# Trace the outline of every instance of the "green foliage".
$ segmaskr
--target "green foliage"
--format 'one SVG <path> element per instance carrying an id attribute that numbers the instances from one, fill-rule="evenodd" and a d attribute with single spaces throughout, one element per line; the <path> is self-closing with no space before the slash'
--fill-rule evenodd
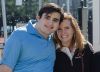
<path id="1" fill-rule="evenodd" d="M 6 4 L 5 3 L 6 10 L 6 14 L 8 19 L 6 20 L 10 20 L 9 16 L 10 17 L 12 17 L 12 16 L 17 18 L 14 19 L 21 17 L 25 17 L 25 16 L 29 18 L 35 18 L 39 9 L 38 10 L 39 6 L 38 8 L 39 4 L 38 5 L 39 1 L 38 3 L 39 0 L 22 0 L 22 4 L 23 5 L 19 6 L 14 5 L 16 4 L 16 0 L 5 0 Z M 2 13 L 1 9 L 2 11 L 1 6 L 1 0 L 0 2 L 0 16 Z M 48 0 L 42 0 L 42 2 L 43 4 L 48 2 Z"/>

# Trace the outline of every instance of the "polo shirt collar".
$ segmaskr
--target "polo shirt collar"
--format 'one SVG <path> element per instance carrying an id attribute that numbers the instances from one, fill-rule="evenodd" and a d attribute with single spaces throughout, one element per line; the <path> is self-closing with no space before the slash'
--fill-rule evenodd
<path id="1" fill-rule="evenodd" d="M 29 21 L 26 27 L 27 28 L 27 32 L 31 34 L 37 34 L 36 30 L 33 26 L 32 22 L 30 21 Z"/>

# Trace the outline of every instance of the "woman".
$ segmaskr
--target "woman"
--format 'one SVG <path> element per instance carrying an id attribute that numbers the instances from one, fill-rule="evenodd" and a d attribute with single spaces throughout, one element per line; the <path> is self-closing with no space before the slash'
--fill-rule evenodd
<path id="1" fill-rule="evenodd" d="M 85 39 L 81 32 L 81 31 L 76 20 L 71 14 L 65 13 L 64 14 L 64 18 L 60 25 L 58 30 L 57 31 L 54 35 L 54 40 L 56 44 L 57 48 L 56 53 L 56 59 L 54 68 L 54 72 L 92 72 L 92 62 L 93 52 L 92 45 L 87 41 Z"/>

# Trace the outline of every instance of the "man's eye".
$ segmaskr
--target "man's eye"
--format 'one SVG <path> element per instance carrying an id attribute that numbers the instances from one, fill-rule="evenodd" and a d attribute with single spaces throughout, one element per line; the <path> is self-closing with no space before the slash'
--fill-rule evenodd
<path id="1" fill-rule="evenodd" d="M 56 22 L 59 22 L 59 19 L 55 19 L 52 21 Z"/>
<path id="2" fill-rule="evenodd" d="M 50 17 L 48 16 L 44 17 L 47 19 L 50 19 Z"/>
<path id="3" fill-rule="evenodd" d="M 70 27 L 65 27 L 65 29 L 70 29 Z"/>

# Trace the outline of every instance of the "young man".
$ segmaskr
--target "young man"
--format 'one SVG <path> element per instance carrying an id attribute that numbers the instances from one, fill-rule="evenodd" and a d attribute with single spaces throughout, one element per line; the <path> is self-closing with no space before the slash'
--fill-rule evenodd
<path id="1" fill-rule="evenodd" d="M 53 72 L 53 67 L 55 59 L 55 47 L 53 41 L 51 37 L 51 34 L 57 30 L 59 25 L 59 24 L 63 18 L 63 13 L 60 7 L 57 5 L 53 3 L 49 3 L 47 4 L 41 8 L 38 14 L 37 20 L 36 24 L 32 24 L 31 20 L 26 26 L 18 28 L 18 29 L 14 31 L 8 39 L 5 45 L 5 47 L 4 49 L 2 62 L 0 66 L 0 72 Z"/>

